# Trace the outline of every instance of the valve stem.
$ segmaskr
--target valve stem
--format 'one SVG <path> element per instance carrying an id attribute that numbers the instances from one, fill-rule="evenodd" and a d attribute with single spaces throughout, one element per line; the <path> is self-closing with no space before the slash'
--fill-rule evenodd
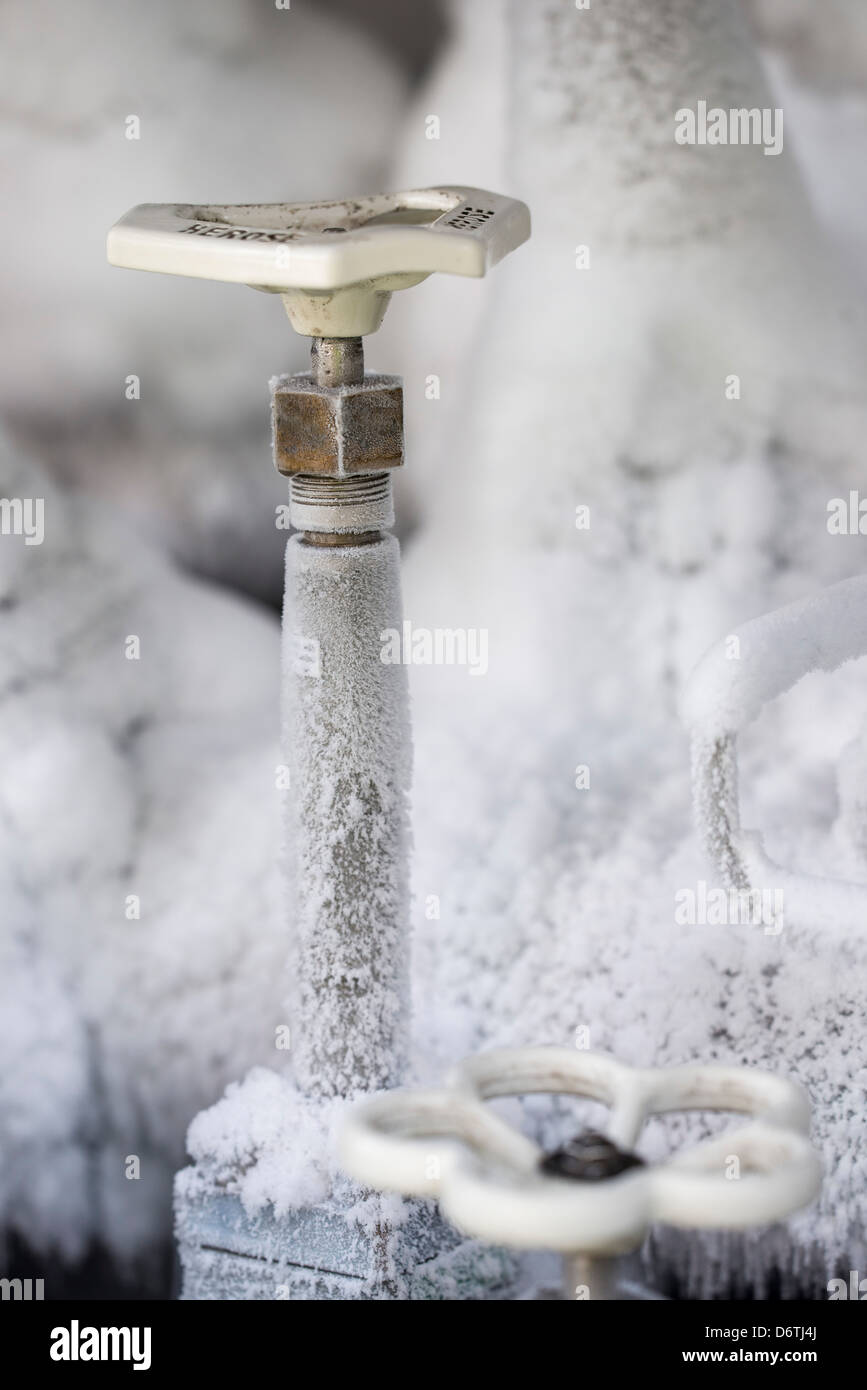
<path id="1" fill-rule="evenodd" d="M 335 387 L 361 384 L 364 379 L 364 364 L 363 341 L 361 337 L 341 338 L 320 337 L 311 339 L 311 370 L 316 384 L 321 387 Z"/>

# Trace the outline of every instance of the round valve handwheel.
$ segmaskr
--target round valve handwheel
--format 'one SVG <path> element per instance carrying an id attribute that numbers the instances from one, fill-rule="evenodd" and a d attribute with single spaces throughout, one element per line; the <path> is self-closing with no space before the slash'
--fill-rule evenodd
<path id="1" fill-rule="evenodd" d="M 523 1248 L 610 1255 L 637 1248 L 653 1221 L 684 1227 L 741 1229 L 780 1220 L 811 1201 L 819 1191 L 820 1163 L 806 1136 L 810 1111 L 804 1091 L 790 1081 L 750 1068 L 692 1065 L 663 1069 L 632 1069 L 605 1055 L 551 1048 L 492 1050 L 461 1063 L 444 1089 L 392 1092 L 363 1103 L 351 1113 L 341 1137 L 341 1159 L 354 1178 L 375 1188 L 437 1198 L 444 1214 L 461 1230 L 489 1242 Z M 546 1173 L 540 1146 L 502 1121 L 484 1102 L 492 1098 L 533 1093 L 575 1094 L 603 1102 L 611 1109 L 608 1137 L 618 1146 L 632 1148 L 647 1117 L 665 1112 L 704 1109 L 737 1111 L 752 1116 L 751 1121 L 655 1164 L 634 1164 L 612 1177 L 583 1182 Z"/>
<path id="2" fill-rule="evenodd" d="M 379 327 L 391 291 L 412 286 L 433 272 L 479 277 L 530 236 L 530 215 L 525 203 L 477 188 L 454 186 L 375 195 L 318 203 L 235 205 L 144 204 L 132 209 L 108 232 L 107 259 L 117 266 L 240 283 L 283 296 L 293 327 L 308 336 L 358 337 Z"/>

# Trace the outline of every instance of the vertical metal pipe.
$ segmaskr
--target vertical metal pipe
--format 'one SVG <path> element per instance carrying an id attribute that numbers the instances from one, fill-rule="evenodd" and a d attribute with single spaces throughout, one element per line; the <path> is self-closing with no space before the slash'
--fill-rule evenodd
<path id="1" fill-rule="evenodd" d="M 592 1301 L 611 1301 L 620 1299 L 617 1284 L 617 1257 L 589 1255 L 583 1252 L 564 1257 L 563 1268 L 564 1287 L 563 1292 L 564 1300 L 574 1301 L 585 1299 Z"/>
<path id="2" fill-rule="evenodd" d="M 398 542 L 388 535 L 366 544 L 313 545 L 296 535 L 287 544 L 284 625 L 284 756 L 290 770 L 287 855 L 294 922 L 290 1019 L 296 1082 L 309 1095 L 333 1096 L 396 1086 L 405 1079 L 409 1015 L 408 950 L 410 733 L 406 669 L 381 661 L 385 629 L 402 630 Z"/>

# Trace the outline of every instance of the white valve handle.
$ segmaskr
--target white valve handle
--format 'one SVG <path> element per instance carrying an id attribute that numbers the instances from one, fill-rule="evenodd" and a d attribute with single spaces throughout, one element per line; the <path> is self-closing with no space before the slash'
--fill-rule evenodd
<path id="1" fill-rule="evenodd" d="M 448 186 L 316 203 L 236 205 L 143 204 L 132 209 L 108 232 L 108 261 L 118 266 L 239 283 L 283 295 L 294 327 L 313 336 L 357 336 L 378 328 L 390 292 L 415 284 L 433 272 L 479 277 L 530 236 L 530 215 L 525 203 L 480 188 Z M 337 310 L 321 301 L 336 296 Z M 311 318 L 311 295 L 317 311 Z"/>
<path id="2" fill-rule="evenodd" d="M 352 1111 L 341 1136 L 341 1160 L 352 1177 L 376 1188 L 438 1198 L 444 1214 L 463 1231 L 492 1243 L 572 1253 L 614 1254 L 638 1247 L 652 1221 L 687 1227 L 740 1229 L 781 1219 L 814 1199 L 820 1184 L 820 1163 L 806 1136 L 810 1112 L 805 1093 L 794 1083 L 756 1069 L 693 1065 L 664 1069 L 632 1069 L 605 1055 L 551 1048 L 492 1050 L 462 1063 L 442 1090 L 392 1092 L 365 1102 Z M 751 1122 L 654 1165 L 632 1167 L 614 1177 L 582 1182 L 549 1175 L 538 1168 L 542 1150 L 483 1105 L 488 1099 L 531 1093 L 565 1093 L 589 1097 L 607 1104 L 612 1111 L 608 1134 L 617 1144 L 631 1147 L 648 1115 L 695 1109 L 734 1110 L 754 1117 Z"/>

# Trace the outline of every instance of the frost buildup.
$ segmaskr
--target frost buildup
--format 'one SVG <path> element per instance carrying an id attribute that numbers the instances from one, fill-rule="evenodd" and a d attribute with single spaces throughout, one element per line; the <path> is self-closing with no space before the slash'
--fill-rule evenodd
<path id="1" fill-rule="evenodd" d="M 408 799 L 411 759 L 406 671 L 401 665 L 382 663 L 380 633 L 401 626 L 398 543 L 390 536 L 368 545 L 335 548 L 311 545 L 296 536 L 287 546 L 284 630 L 284 743 L 291 787 L 287 843 L 293 912 L 290 1010 L 295 1077 L 300 1088 L 309 1095 L 333 1096 L 394 1086 L 405 1078 L 408 1027 Z"/>

